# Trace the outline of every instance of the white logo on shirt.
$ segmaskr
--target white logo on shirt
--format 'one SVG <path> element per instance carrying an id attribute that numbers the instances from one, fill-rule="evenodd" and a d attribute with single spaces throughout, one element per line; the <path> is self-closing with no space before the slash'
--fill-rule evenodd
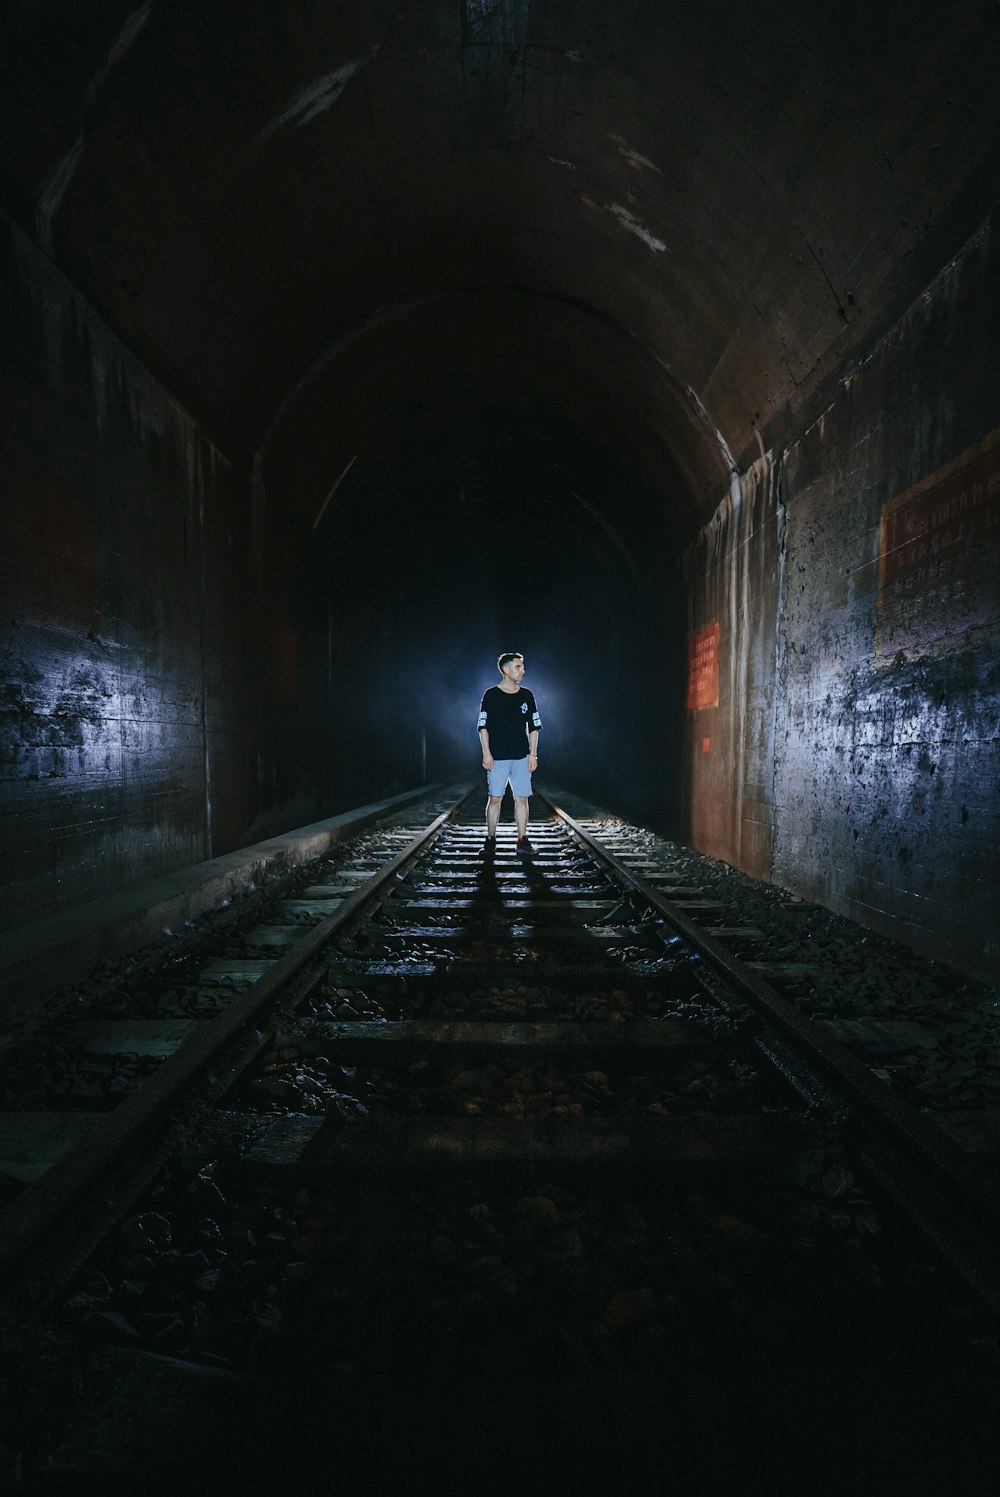
<path id="1" fill-rule="evenodd" d="M 526 703 L 522 703 L 520 709 L 522 712 L 522 714 L 527 714 L 528 708 Z"/>

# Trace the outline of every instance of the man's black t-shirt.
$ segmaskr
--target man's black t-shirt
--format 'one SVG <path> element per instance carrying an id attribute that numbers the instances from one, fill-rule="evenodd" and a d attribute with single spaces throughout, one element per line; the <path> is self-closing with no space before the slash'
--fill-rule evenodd
<path id="1" fill-rule="evenodd" d="M 528 732 L 540 729 L 542 725 L 533 695 L 530 690 L 520 687 L 516 693 L 509 693 L 496 686 L 487 690 L 483 697 L 477 726 L 488 730 L 490 753 L 494 759 L 503 760 L 521 759 L 529 755 Z"/>

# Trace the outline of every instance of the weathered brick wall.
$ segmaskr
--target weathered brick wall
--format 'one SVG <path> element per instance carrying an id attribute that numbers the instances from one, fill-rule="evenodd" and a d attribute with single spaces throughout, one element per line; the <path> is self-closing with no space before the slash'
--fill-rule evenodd
<path id="1" fill-rule="evenodd" d="M 260 653 L 247 597 L 250 547 L 248 478 L 232 468 L 179 407 L 16 228 L 0 218 L 0 487 L 3 599 L 0 621 L 0 867 L 3 925 L 44 914 L 241 844 L 255 813 L 255 710 L 250 701 Z"/>
<path id="2" fill-rule="evenodd" d="M 944 270 L 859 369 L 843 381 L 829 410 L 785 452 L 776 479 L 784 511 L 783 563 L 767 572 L 762 563 L 771 541 L 720 510 L 714 552 L 706 534 L 688 556 L 693 628 L 710 616 L 721 618 L 719 720 L 711 731 L 726 751 L 721 773 L 692 767 L 690 821 L 695 845 L 760 874 L 765 859 L 749 855 L 740 835 L 746 818 L 720 815 L 717 802 L 747 801 L 746 784 L 759 783 L 772 824 L 767 877 L 938 957 L 987 976 L 1000 974 L 998 845 L 1000 838 L 998 773 L 1000 676 L 1000 363 L 995 332 L 1000 316 L 1000 252 L 987 228 Z M 774 648 L 773 742 L 747 717 L 747 697 L 732 686 L 733 661 L 748 657 L 751 681 L 768 628 Z M 741 553 L 755 551 L 764 594 L 747 594 Z M 712 712 L 688 713 L 692 760 Z M 893 511 L 906 522 L 882 533 Z"/>

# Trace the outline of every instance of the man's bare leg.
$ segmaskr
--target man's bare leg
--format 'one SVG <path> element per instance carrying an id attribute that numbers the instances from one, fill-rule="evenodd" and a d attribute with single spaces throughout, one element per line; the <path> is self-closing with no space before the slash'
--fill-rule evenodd
<path id="1" fill-rule="evenodd" d="M 496 836 L 502 798 L 490 796 L 487 802 L 486 814 L 487 826 L 487 835 L 492 838 Z"/>
<path id="2" fill-rule="evenodd" d="M 518 840 L 526 838 L 529 816 L 529 802 L 527 797 L 518 797 L 514 796 L 514 813 Z"/>

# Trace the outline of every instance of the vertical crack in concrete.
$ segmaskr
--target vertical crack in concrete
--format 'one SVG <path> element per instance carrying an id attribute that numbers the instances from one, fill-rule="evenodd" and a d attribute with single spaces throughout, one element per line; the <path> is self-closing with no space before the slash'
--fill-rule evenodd
<path id="1" fill-rule="evenodd" d="M 251 486 L 251 545 L 254 581 L 258 600 L 262 597 L 263 587 L 267 500 L 263 466 L 264 447 L 255 454 Z"/>
<path id="2" fill-rule="evenodd" d="M 744 511 L 752 506 L 752 499 L 745 506 L 743 484 L 738 473 L 732 472 L 728 504 L 729 540 L 727 551 L 728 571 L 727 588 L 728 639 L 727 664 L 728 668 L 731 723 L 731 774 L 736 817 L 732 832 L 738 856 L 742 857 L 743 827 L 743 808 L 746 773 L 747 702 L 746 698 L 749 640 L 747 586 L 748 551 L 747 538 L 744 533 Z M 749 474 L 745 481 L 749 490 L 751 482 Z"/>
<path id="3" fill-rule="evenodd" d="M 785 747 L 779 732 L 785 712 L 787 666 L 786 603 L 787 518 L 784 497 L 784 475 L 787 452 L 776 458 L 773 479 L 774 486 L 777 564 L 774 654 L 773 666 L 771 779 L 770 788 L 771 826 L 769 879 L 777 881 L 780 858 L 781 810 L 778 797 L 784 761 Z"/>
<path id="4" fill-rule="evenodd" d="M 200 442 L 196 448 L 190 490 L 192 499 L 197 501 L 198 535 L 199 539 L 200 661 L 201 692 L 200 715 L 203 755 L 204 803 L 204 857 L 207 861 L 214 856 L 213 843 L 213 788 L 212 783 L 208 699 L 208 587 L 206 557 L 206 545 L 205 484 Z"/>

